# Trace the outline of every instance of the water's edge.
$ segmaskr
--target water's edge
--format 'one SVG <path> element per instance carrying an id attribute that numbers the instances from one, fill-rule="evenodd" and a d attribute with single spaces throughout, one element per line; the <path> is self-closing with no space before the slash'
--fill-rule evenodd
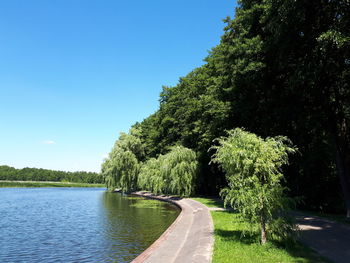
<path id="1" fill-rule="evenodd" d="M 171 233 L 183 216 L 183 209 L 180 204 L 179 204 L 175 201 L 181 199 L 169 196 L 157 196 L 152 194 L 148 192 L 144 192 L 140 191 L 139 192 L 135 192 L 131 193 L 133 195 L 143 197 L 145 198 L 157 200 L 170 203 L 174 205 L 180 209 L 181 211 L 178 216 L 174 221 L 156 241 L 152 243 L 149 247 L 133 260 L 131 263 L 140 263 L 145 261 L 160 245 L 168 236 Z"/>
<path id="2" fill-rule="evenodd" d="M 175 262 L 209 263 L 211 263 L 212 259 L 214 243 L 214 227 L 212 217 L 208 207 L 199 202 L 189 198 L 180 198 L 161 196 L 155 196 L 149 193 L 140 192 L 138 196 L 142 196 L 172 203 L 180 207 L 181 212 L 173 223 L 155 242 L 131 262 L 134 263 L 152 263 Z"/>
<path id="3" fill-rule="evenodd" d="M 43 261 L 50 262 L 69 262 L 73 261 L 88 262 L 130 262 L 144 251 L 158 239 L 176 220 L 181 211 L 176 204 L 158 201 L 150 201 L 140 196 L 125 196 L 108 192 L 100 188 L 53 188 L 0 188 L 0 212 L 1 216 L 0 223 L 1 228 L 0 243 L 0 262 L 28 262 L 39 263 Z"/>

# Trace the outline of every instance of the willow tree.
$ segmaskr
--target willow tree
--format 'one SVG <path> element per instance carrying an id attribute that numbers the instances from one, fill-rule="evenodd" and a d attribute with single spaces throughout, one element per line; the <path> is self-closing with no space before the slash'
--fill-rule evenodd
<path id="1" fill-rule="evenodd" d="M 163 193 L 166 194 L 174 194 L 182 196 L 189 196 L 194 193 L 195 181 L 198 170 L 198 163 L 196 155 L 194 151 L 182 146 L 176 146 L 171 148 L 170 152 L 164 155 L 160 155 L 157 159 L 152 158 L 143 164 L 138 181 L 139 187 L 145 190 L 149 190 L 157 194 Z"/>
<path id="2" fill-rule="evenodd" d="M 152 158 L 150 159 L 142 165 L 138 179 L 138 185 L 140 189 L 148 190 L 154 193 L 155 194 L 160 194 L 165 192 L 166 186 L 165 181 L 161 175 L 160 169 L 162 156 L 161 156 L 157 158 L 159 159 Z"/>
<path id="3" fill-rule="evenodd" d="M 113 190 L 120 187 L 123 192 L 129 192 L 133 190 L 137 189 L 137 179 L 140 169 L 140 163 L 138 158 L 142 158 L 143 151 L 142 144 L 139 138 L 135 135 L 132 129 L 129 134 L 122 133 L 109 154 L 102 165 L 102 175 L 104 176 L 106 185 L 109 190 Z"/>
<path id="4" fill-rule="evenodd" d="M 177 194 L 181 196 L 189 196 L 194 193 L 195 183 L 195 179 L 197 175 L 198 171 L 198 163 L 196 153 L 192 150 L 188 148 L 181 146 L 173 146 L 170 152 L 165 155 L 162 161 L 161 168 L 161 175 L 166 183 L 167 188 L 169 193 Z"/>
<path id="5" fill-rule="evenodd" d="M 224 199 L 225 205 L 229 204 L 240 212 L 242 216 L 254 224 L 259 223 L 261 232 L 261 244 L 267 243 L 267 233 L 270 229 L 272 234 L 276 234 L 282 237 L 289 234 L 293 227 L 289 222 L 282 217 L 284 209 L 287 209 L 291 199 L 286 197 L 284 193 L 286 189 L 281 183 L 284 178 L 281 169 L 283 165 L 288 163 L 288 154 L 296 152 L 294 148 L 290 146 L 291 142 L 285 137 L 280 136 L 272 138 L 268 138 L 264 139 L 241 129 L 237 128 L 228 132 L 228 136 L 219 138 L 218 141 L 219 145 L 213 147 L 216 151 L 212 158 L 212 161 L 218 163 L 226 173 L 226 177 L 228 182 L 228 187 L 221 190 L 221 194 Z"/>
<path id="6" fill-rule="evenodd" d="M 101 173 L 104 179 L 104 183 L 106 184 L 108 190 L 114 190 L 117 185 L 117 183 L 116 176 L 114 176 L 113 169 L 111 162 L 111 159 L 109 154 L 109 157 L 105 159 L 101 166 Z"/>

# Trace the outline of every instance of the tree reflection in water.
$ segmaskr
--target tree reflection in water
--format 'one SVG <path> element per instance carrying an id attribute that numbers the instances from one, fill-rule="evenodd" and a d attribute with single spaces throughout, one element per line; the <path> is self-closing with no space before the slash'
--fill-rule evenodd
<path id="1" fill-rule="evenodd" d="M 103 224 L 105 237 L 109 244 L 107 254 L 103 257 L 113 261 L 117 260 L 118 262 L 129 261 L 134 258 L 154 242 L 171 224 L 177 217 L 180 211 L 175 205 L 155 200 L 151 200 L 133 196 L 123 195 L 119 193 L 115 193 L 105 192 L 102 197 L 103 207 L 105 216 Z"/>

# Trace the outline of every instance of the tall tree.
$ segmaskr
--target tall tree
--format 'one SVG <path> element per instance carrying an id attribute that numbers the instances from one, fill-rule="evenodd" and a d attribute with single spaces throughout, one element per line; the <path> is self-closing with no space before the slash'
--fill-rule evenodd
<path id="1" fill-rule="evenodd" d="M 333 211 L 341 211 L 342 201 L 346 201 L 348 214 L 350 210 L 350 168 L 349 115 L 350 109 L 349 68 L 350 4 L 348 0 L 240 0 L 234 19 L 227 18 L 225 30 L 219 45 L 214 48 L 205 60 L 206 64 L 194 70 L 184 77 L 173 87 L 164 87 L 160 97 L 160 106 L 158 111 L 134 127 L 140 128 L 140 139 L 145 148 L 144 160 L 166 154 L 172 146 L 179 144 L 195 150 L 198 155 L 200 174 L 197 178 L 196 184 L 200 193 L 215 194 L 224 185 L 224 177 L 215 164 L 209 164 L 211 152 L 207 151 L 213 139 L 223 135 L 225 130 L 237 127 L 243 127 L 263 137 L 285 134 L 298 146 L 301 154 L 291 157 L 291 164 L 286 171 L 287 184 L 291 189 L 291 194 L 305 197 L 304 204 L 309 209 Z"/>
<path id="2" fill-rule="evenodd" d="M 297 157 L 289 174 L 298 173 L 297 179 L 287 176 L 294 192 L 306 196 L 306 203 L 315 209 L 320 209 L 325 206 L 330 210 L 338 204 L 340 199 L 333 197 L 338 187 L 334 175 L 334 166 L 338 166 L 338 173 L 349 213 L 350 180 L 349 176 L 349 67 L 349 1 L 336 1 L 320 0 L 316 1 L 296 0 L 280 0 L 250 1 L 242 0 L 233 20 L 227 19 L 228 23 L 220 45 L 214 49 L 213 55 L 210 59 L 223 77 L 216 89 L 233 105 L 229 120 L 236 126 L 243 126 L 261 135 L 270 135 L 287 134 L 299 147 L 303 157 Z"/>

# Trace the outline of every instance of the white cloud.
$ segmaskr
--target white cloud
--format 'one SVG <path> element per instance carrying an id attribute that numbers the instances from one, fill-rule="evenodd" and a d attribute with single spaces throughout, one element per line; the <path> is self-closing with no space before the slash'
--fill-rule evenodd
<path id="1" fill-rule="evenodd" d="M 55 144 L 55 141 L 51 140 L 46 140 L 42 141 L 43 144 L 47 144 L 52 145 L 50 144 Z"/>
<path id="2" fill-rule="evenodd" d="M 103 160 L 104 159 L 106 159 L 110 156 L 107 154 L 108 153 L 102 155 Z"/>

